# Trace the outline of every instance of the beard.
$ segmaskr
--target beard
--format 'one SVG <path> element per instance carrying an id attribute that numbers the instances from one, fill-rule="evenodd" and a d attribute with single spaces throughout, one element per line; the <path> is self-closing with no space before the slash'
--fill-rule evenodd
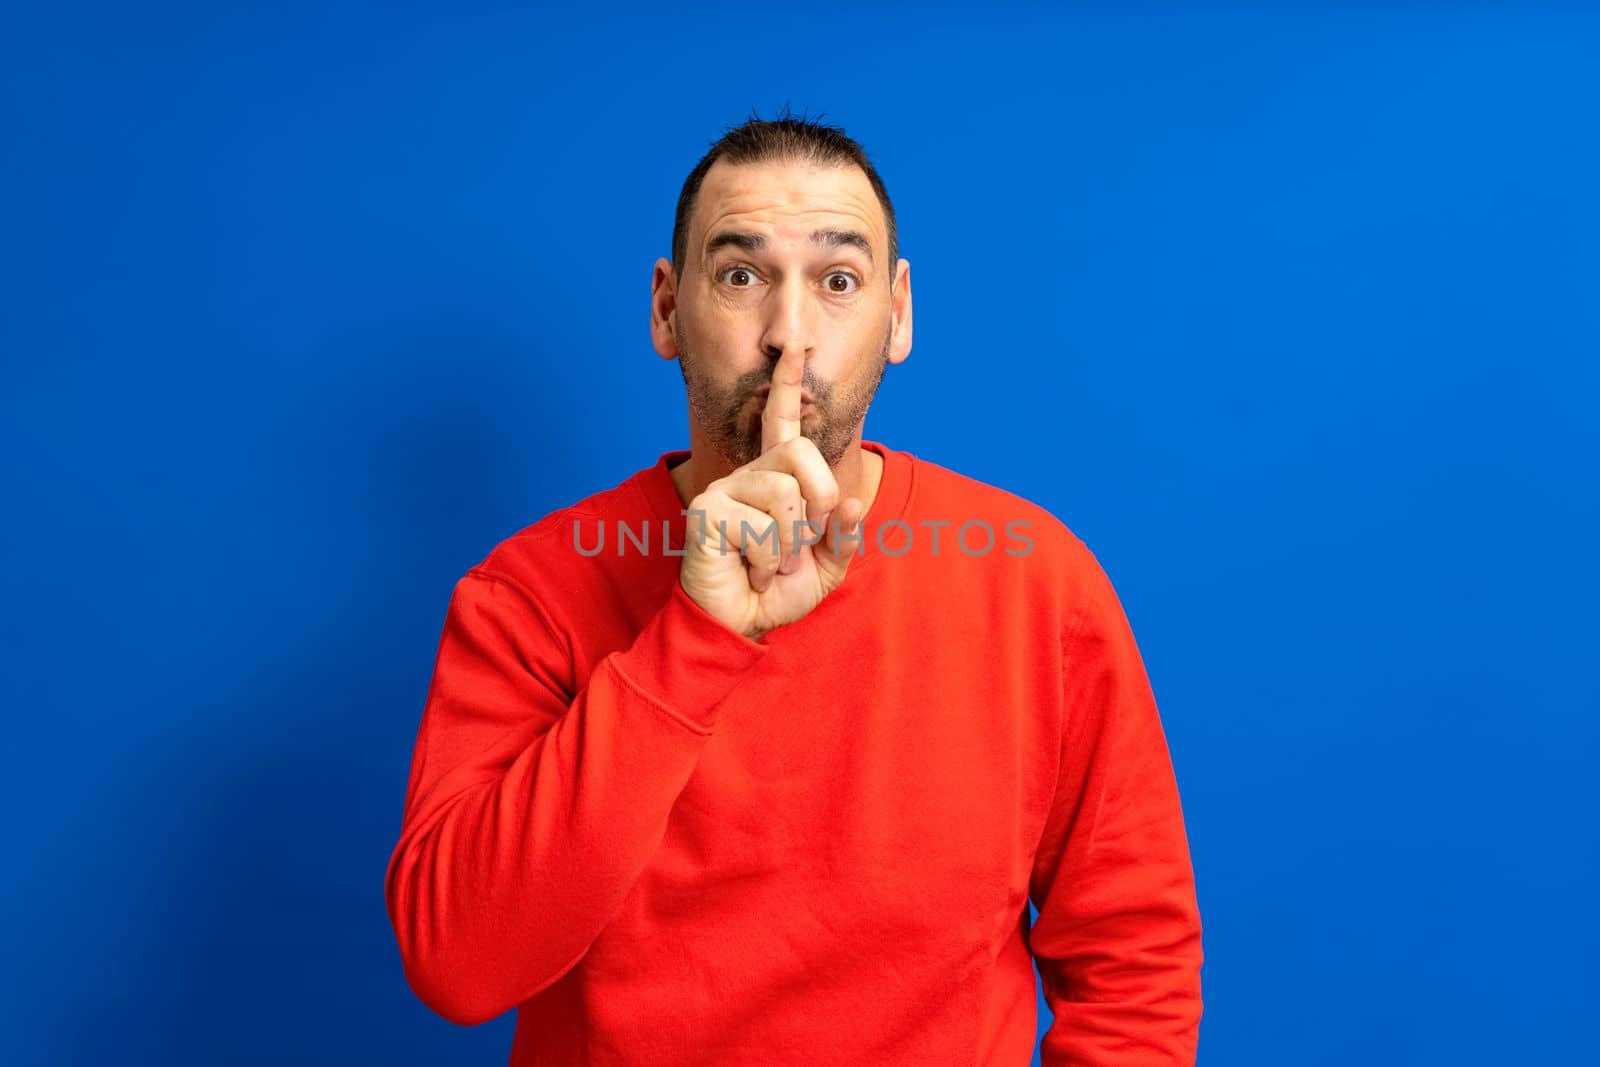
<path id="1" fill-rule="evenodd" d="M 751 401 L 760 388 L 770 387 L 775 364 L 744 374 L 728 386 L 722 386 L 699 364 L 681 328 L 675 328 L 678 362 L 684 380 L 690 415 L 723 460 L 737 470 L 761 455 L 762 405 Z M 809 362 L 804 367 L 802 385 L 811 397 L 812 409 L 801 419 L 801 435 L 811 440 L 830 467 L 836 467 L 851 446 L 886 371 L 893 324 L 864 374 L 853 383 L 828 382 L 816 377 Z"/>

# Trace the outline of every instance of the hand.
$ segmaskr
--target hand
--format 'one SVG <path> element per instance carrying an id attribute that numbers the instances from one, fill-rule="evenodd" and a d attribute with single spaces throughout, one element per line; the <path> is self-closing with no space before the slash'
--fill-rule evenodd
<path id="1" fill-rule="evenodd" d="M 843 538 L 857 536 L 867 506 L 857 497 L 841 499 L 837 480 L 813 442 L 801 435 L 803 349 L 787 349 L 777 364 L 763 414 L 761 456 L 711 484 L 690 503 L 685 546 L 679 582 L 696 603 L 731 628 L 752 639 L 805 616 L 843 581 L 858 542 Z"/>

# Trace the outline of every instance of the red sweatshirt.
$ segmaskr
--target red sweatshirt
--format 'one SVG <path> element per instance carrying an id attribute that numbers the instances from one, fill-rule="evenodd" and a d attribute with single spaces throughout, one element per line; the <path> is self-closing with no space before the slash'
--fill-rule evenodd
<path id="1" fill-rule="evenodd" d="M 1055 1019 L 1040 1048 L 1045 1067 L 1193 1064 L 1201 1012 L 1201 930 L 1176 779 L 1148 680 L 1118 597 L 1089 548 L 1040 506 L 927 461 L 868 440 L 885 464 L 847 579 L 808 616 L 753 641 L 723 625 L 689 598 L 677 581 L 687 521 L 668 469 L 688 455 L 672 451 L 618 485 L 551 514 L 504 541 L 454 585 L 414 752 L 400 835 L 386 872 L 386 900 L 409 985 L 446 1019 L 473 1025 L 517 1008 L 512 1065 L 1027 1065 L 1036 1034 L 1034 961 Z"/>

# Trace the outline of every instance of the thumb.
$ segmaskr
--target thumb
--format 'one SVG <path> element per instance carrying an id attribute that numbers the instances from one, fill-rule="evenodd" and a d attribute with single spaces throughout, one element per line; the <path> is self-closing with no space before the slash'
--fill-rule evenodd
<path id="1" fill-rule="evenodd" d="M 866 508 L 857 497 L 849 497 L 832 512 L 821 543 L 813 550 L 817 553 L 817 559 L 837 575 L 841 575 L 853 556 L 861 547 L 860 535 Z"/>

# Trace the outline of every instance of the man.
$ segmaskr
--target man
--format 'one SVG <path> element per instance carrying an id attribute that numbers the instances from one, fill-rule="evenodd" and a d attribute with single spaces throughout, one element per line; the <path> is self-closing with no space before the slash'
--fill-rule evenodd
<path id="1" fill-rule="evenodd" d="M 1176 781 L 1148 680 L 1116 593 L 1088 547 L 1038 505 L 862 436 L 863 419 L 887 365 L 905 360 L 912 340 L 910 264 L 899 256 L 892 205 L 876 170 L 844 131 L 785 115 L 729 130 L 688 177 L 679 201 L 671 258 L 655 264 L 650 324 L 657 353 L 679 362 L 687 392 L 690 442 L 611 488 L 549 515 L 501 543 L 455 585 L 416 744 L 400 836 L 387 869 L 386 898 L 409 984 L 444 1018 L 473 1025 L 517 1008 L 513 1065 L 915 1064 L 1023 1067 L 1034 1052 L 1036 962 L 1054 1021 L 1039 1050 L 1046 1066 L 1193 1064 L 1200 1016 L 1201 931 Z"/>

